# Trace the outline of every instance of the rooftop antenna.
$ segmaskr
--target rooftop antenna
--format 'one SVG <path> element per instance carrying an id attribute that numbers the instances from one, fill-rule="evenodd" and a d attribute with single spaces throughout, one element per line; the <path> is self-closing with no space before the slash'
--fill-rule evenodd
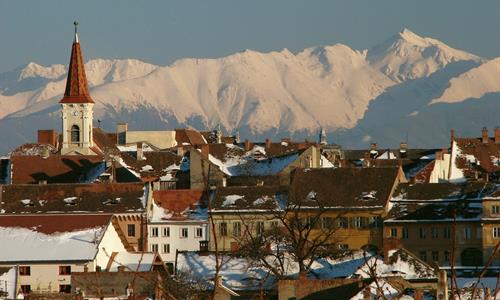
<path id="1" fill-rule="evenodd" d="M 75 29 L 75 43 L 79 43 L 77 32 L 77 27 L 79 23 L 77 21 L 73 21 L 75 22 L 73 23 L 75 28 L 74 31 Z"/>

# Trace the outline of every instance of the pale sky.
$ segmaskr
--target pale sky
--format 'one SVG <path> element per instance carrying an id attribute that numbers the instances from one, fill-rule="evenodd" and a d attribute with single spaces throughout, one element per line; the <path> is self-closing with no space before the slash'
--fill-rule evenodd
<path id="1" fill-rule="evenodd" d="M 436 38 L 454 47 L 488 58 L 500 56 L 500 1 L 496 0 L 411 0 L 347 0 L 343 1 L 329 0 L 320 1 L 312 0 L 231 0 L 127 1 L 123 0 L 107 1 L 97 0 L 75 1 L 71 0 L 17 1 L 0 0 L 0 72 L 5 72 L 32 61 L 45 65 L 56 63 L 67 63 L 72 39 L 73 21 L 78 19 L 80 36 L 86 60 L 94 58 L 135 58 L 159 65 L 167 65 L 181 57 L 219 57 L 247 49 L 266 51 L 288 49 L 294 52 L 313 46 L 343 43 L 359 50 L 373 46 L 395 34 L 405 27 L 420 35 Z"/>

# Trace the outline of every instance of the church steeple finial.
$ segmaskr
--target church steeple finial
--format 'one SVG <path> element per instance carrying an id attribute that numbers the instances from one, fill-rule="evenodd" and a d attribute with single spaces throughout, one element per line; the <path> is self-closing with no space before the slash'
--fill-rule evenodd
<path id="1" fill-rule="evenodd" d="M 75 22 L 73 23 L 75 28 L 74 31 L 75 29 L 74 41 L 75 43 L 79 43 L 78 36 L 77 27 L 79 23 L 77 21 L 73 21 Z"/>
<path id="2" fill-rule="evenodd" d="M 89 92 L 87 79 L 85 73 L 85 69 L 82 51 L 78 38 L 78 34 L 77 30 L 78 22 L 74 21 L 75 32 L 74 41 L 72 47 L 70 60 L 69 64 L 68 71 L 66 86 L 64 96 L 60 103 L 95 103 L 90 96 Z"/>

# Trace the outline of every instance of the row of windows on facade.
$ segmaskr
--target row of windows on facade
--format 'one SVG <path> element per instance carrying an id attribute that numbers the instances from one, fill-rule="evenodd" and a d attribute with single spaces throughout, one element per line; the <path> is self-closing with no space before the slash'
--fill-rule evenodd
<path id="1" fill-rule="evenodd" d="M 31 267 L 29 266 L 19 266 L 19 275 L 24 276 L 30 276 L 31 274 Z M 70 275 L 71 273 L 71 266 L 65 265 L 63 266 L 59 266 L 59 275 Z"/>
<path id="2" fill-rule="evenodd" d="M 167 254 L 170 253 L 170 244 L 161 244 L 161 253 Z M 159 253 L 159 244 L 151 244 L 150 247 L 150 251 L 152 252 Z"/>
<path id="3" fill-rule="evenodd" d="M 426 239 L 428 236 L 436 239 L 440 237 L 439 229 L 435 227 L 431 227 L 430 230 L 421 227 L 419 230 L 419 238 Z M 472 239 L 472 231 L 473 231 L 471 227 L 464 227 L 462 233 L 462 239 Z M 447 239 L 451 238 L 451 231 L 450 227 L 443 227 L 442 230 L 441 237 Z M 392 227 L 389 231 L 389 237 L 393 237 L 395 238 L 399 237 L 398 228 Z M 403 227 L 401 231 L 401 238 L 405 239 L 409 238 L 409 227 Z M 493 238 L 500 238 L 500 227 L 496 227 L 492 229 L 492 234 Z M 476 228 L 476 238 L 479 239 L 482 237 L 482 228 Z"/>
<path id="4" fill-rule="evenodd" d="M 381 217 L 355 217 L 351 218 L 345 217 L 337 217 L 339 218 L 327 217 L 309 216 L 300 220 L 302 226 L 312 228 L 333 229 L 336 218 L 338 228 L 342 228 L 346 229 L 351 228 L 359 229 L 374 228 L 379 228 L 381 224 Z M 246 223 L 245 231 L 252 231 L 255 224 L 255 231 L 258 235 L 264 233 L 266 226 L 265 227 L 266 222 L 262 221 L 251 222 L 247 225 Z M 242 231 L 242 223 L 238 221 L 234 221 L 232 224 L 232 234 L 235 236 L 240 236 Z M 219 235 L 224 236 L 228 235 L 228 222 L 219 222 Z M 271 221 L 268 226 L 275 229 L 278 225 L 278 221 Z"/>
<path id="5" fill-rule="evenodd" d="M 435 250 L 431 251 L 419 251 L 419 256 L 422 261 L 428 262 L 428 258 L 432 259 L 430 260 L 436 263 L 440 261 L 440 256 L 439 251 L 433 251 Z M 444 250 L 442 255 L 443 261 L 446 264 L 450 263 L 450 258 L 451 253 L 447 250 Z M 430 252 L 430 257 L 428 256 L 428 252 Z"/>
<path id="6" fill-rule="evenodd" d="M 170 237 L 170 227 L 151 227 L 150 230 L 150 237 L 159 237 L 160 229 L 161 231 L 161 236 L 164 237 Z M 179 237 L 182 238 L 188 238 L 189 236 L 189 228 L 185 227 L 181 227 L 179 231 Z M 194 228 L 194 237 L 198 238 L 202 238 L 203 236 L 203 228 L 201 227 L 197 227 L 199 228 Z"/>
<path id="7" fill-rule="evenodd" d="M 71 285 L 66 284 L 62 284 L 60 285 L 59 286 L 59 293 L 70 294 L 71 292 Z M 20 287 L 21 291 L 23 294 L 27 294 L 31 293 L 31 285 L 21 285 Z"/>

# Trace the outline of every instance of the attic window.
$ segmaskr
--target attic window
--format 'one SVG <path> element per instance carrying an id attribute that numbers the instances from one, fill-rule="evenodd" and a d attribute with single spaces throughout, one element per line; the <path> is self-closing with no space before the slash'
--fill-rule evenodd
<path id="1" fill-rule="evenodd" d="M 73 206 L 77 204 L 76 202 L 77 198 L 78 197 L 66 197 L 68 198 L 64 198 L 63 200 L 66 204 L 68 206 Z"/>
<path id="2" fill-rule="evenodd" d="M 361 195 L 361 199 L 367 201 L 374 200 L 378 199 L 376 197 L 377 191 L 371 191 L 369 192 L 363 192 Z"/>
<path id="3" fill-rule="evenodd" d="M 24 200 L 20 200 L 22 204 L 26 207 L 33 207 L 34 205 L 33 201 L 30 199 L 22 199 Z"/>
<path id="4" fill-rule="evenodd" d="M 316 200 L 317 196 L 317 192 L 313 191 L 310 191 L 307 196 L 307 199 L 310 200 Z"/>

